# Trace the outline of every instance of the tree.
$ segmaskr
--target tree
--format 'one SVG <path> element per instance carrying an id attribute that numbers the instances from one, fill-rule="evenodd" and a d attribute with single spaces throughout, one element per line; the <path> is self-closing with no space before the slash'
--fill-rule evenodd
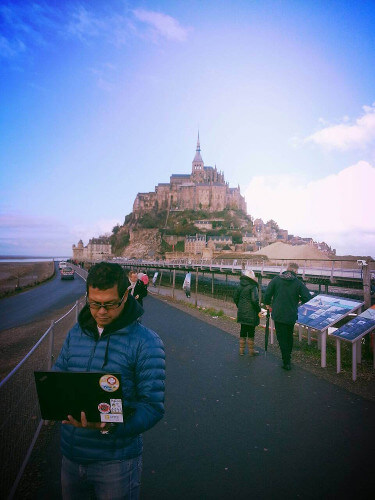
<path id="1" fill-rule="evenodd" d="M 267 221 L 266 225 L 270 227 L 276 231 L 280 230 L 279 229 L 279 227 L 277 223 L 272 219 L 268 221 Z"/>

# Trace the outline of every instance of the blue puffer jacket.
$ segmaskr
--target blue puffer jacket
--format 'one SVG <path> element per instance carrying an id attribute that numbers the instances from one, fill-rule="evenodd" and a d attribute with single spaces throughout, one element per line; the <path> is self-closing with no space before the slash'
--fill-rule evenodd
<path id="1" fill-rule="evenodd" d="M 86 305 L 81 312 L 78 323 L 70 330 L 53 369 L 60 371 L 81 371 L 111 373 L 121 373 L 124 404 L 137 409 L 123 424 L 116 424 L 112 432 L 104 435 L 98 430 L 78 428 L 65 424 L 61 426 L 61 446 L 62 454 L 72 461 L 83 463 L 101 460 L 122 460 L 138 457 L 142 452 L 142 433 L 154 426 L 163 416 L 164 412 L 165 357 L 163 343 L 156 333 L 140 324 L 137 319 L 144 311 L 133 297 L 129 295 L 122 314 L 114 322 L 107 326 L 99 338 L 96 325 Z"/>

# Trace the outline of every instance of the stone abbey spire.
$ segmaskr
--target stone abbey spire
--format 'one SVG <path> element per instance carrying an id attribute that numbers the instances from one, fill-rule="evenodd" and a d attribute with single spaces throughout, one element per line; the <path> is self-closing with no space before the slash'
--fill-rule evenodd
<path id="1" fill-rule="evenodd" d="M 202 209 L 210 212 L 221 211 L 227 208 L 239 209 L 246 213 L 246 203 L 244 197 L 241 195 L 239 187 L 235 188 L 230 188 L 224 177 L 224 173 L 217 170 L 217 167 L 205 166 L 201 155 L 200 138 L 198 129 L 198 134 L 196 150 L 194 158 L 192 162 L 192 170 L 191 174 L 171 174 L 169 183 L 159 183 L 155 188 L 155 192 L 143 193 L 138 193 L 133 205 L 133 212 L 137 216 L 143 212 L 154 210 L 174 210 L 178 211 L 187 210 L 195 210 Z"/>
<path id="2" fill-rule="evenodd" d="M 201 173 L 203 173 L 204 168 L 204 164 L 203 160 L 201 156 L 201 150 L 200 145 L 199 130 L 198 133 L 197 146 L 195 156 L 192 163 L 192 173 L 193 175 Z"/>

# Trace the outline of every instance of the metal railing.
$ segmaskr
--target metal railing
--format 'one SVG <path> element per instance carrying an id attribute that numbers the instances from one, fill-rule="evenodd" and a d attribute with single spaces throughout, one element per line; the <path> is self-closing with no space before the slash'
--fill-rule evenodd
<path id="1" fill-rule="evenodd" d="M 0 455 L 1 464 L 0 471 L 0 499 L 13 498 L 43 424 L 41 417 L 34 379 L 34 371 L 41 371 L 50 369 L 61 348 L 67 333 L 77 320 L 78 314 L 84 303 L 81 297 L 67 313 L 57 320 L 52 321 L 50 326 L 31 350 L 22 360 L 0 383 L 0 412 L 2 416 L 0 426 L 0 440 L 1 444 Z"/>

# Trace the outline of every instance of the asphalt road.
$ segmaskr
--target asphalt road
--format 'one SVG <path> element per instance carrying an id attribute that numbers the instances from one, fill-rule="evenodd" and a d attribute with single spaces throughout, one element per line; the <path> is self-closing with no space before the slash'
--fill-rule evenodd
<path id="1" fill-rule="evenodd" d="M 53 279 L 41 285 L 24 292 L 0 300 L 0 331 L 19 326 L 39 319 L 44 315 L 60 309 L 74 302 L 85 293 L 85 282 L 75 273 L 75 280 L 61 280 L 57 262 L 56 262 L 56 274 Z"/>
<path id="2" fill-rule="evenodd" d="M 238 356 L 238 339 L 221 330 L 219 320 L 217 328 L 173 307 L 167 303 L 148 296 L 144 302 L 146 311 L 142 322 L 157 332 L 165 342 L 167 371 L 166 390 L 166 411 L 164 419 L 144 435 L 144 463 L 141 500 L 229 499 L 328 499 L 371 498 L 366 492 L 373 491 L 373 467 L 375 404 L 329 383 L 298 367 L 287 373 L 280 368 L 280 360 L 269 354 L 252 358 Z M 59 481 L 60 457 L 58 451 L 57 432 L 44 451 L 38 473 L 30 471 L 30 482 L 38 475 L 43 484 L 34 498 L 60 500 Z"/>

